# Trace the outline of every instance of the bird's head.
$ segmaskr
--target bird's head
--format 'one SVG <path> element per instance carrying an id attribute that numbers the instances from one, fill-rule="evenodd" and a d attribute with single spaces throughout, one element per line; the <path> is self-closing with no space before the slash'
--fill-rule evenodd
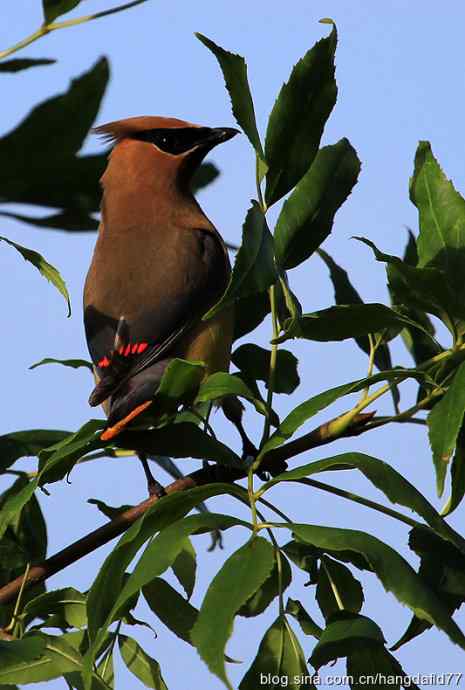
<path id="1" fill-rule="evenodd" d="M 179 183 L 189 183 L 192 176 L 207 153 L 217 145 L 230 139 L 238 133 L 237 129 L 223 127 L 213 128 L 197 125 L 174 118 L 151 116 L 129 118 L 109 123 L 95 128 L 95 132 L 114 144 L 111 156 L 112 161 L 103 179 L 105 185 L 105 178 L 112 168 L 119 168 L 146 177 L 163 178 L 167 181 L 175 180 Z"/>

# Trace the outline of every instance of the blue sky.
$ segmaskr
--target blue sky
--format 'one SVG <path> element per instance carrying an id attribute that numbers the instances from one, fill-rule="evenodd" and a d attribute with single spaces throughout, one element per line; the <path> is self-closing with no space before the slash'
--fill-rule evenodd
<path id="1" fill-rule="evenodd" d="M 368 250 L 350 237 L 364 234 L 386 252 L 401 255 L 406 239 L 405 225 L 417 230 L 417 214 L 407 195 L 417 140 L 428 139 L 445 172 L 464 193 L 463 128 L 465 73 L 463 67 L 463 34 L 465 6 L 457 0 L 444 3 L 392 0 L 383 3 L 291 0 L 287 3 L 244 2 L 160 3 L 152 0 L 134 10 L 45 37 L 16 56 L 58 58 L 57 64 L 14 75 L 0 75 L 3 87 L 1 133 L 6 133 L 22 119 L 33 105 L 67 88 L 70 79 L 84 72 L 101 54 L 109 56 L 112 76 L 97 123 L 135 115 L 170 115 L 211 126 L 235 125 L 216 60 L 194 36 L 196 30 L 247 59 L 259 128 L 263 134 L 276 94 L 295 62 L 329 29 L 317 21 L 327 15 L 336 21 L 339 33 L 337 56 L 338 102 L 324 133 L 323 144 L 347 136 L 363 161 L 359 184 L 337 216 L 333 232 L 323 247 L 347 269 L 365 301 L 387 302 L 384 271 Z M 1 433 L 32 428 L 76 429 L 92 415 L 86 401 L 92 384 L 88 373 L 51 366 L 28 372 L 28 365 L 44 357 L 87 357 L 80 306 L 83 283 L 96 235 L 40 230 L 3 218 L 0 233 L 38 251 L 59 268 L 70 289 L 74 314 L 68 320 L 62 298 L 8 246 L 0 247 L 0 276 L 4 333 L 0 346 L 3 363 L 3 404 Z M 39 497 L 49 522 L 50 554 L 102 523 L 102 518 L 85 500 L 95 496 L 115 505 L 140 502 L 145 496 L 145 481 L 136 460 L 124 459 L 85 464 L 72 472 L 71 482 L 51 486 L 51 495 Z M 246 209 L 255 193 L 253 153 L 244 135 L 215 150 L 210 158 L 221 168 L 221 177 L 200 196 L 202 206 L 226 239 L 238 243 Z M 359 450 L 383 459 L 398 469 L 437 506 L 431 456 L 423 429 L 398 425 L 302 455 L 300 464 L 349 450 Z M 275 488 L 272 499 L 298 521 L 365 529 L 395 547 L 416 566 L 418 560 L 407 551 L 407 528 L 335 497 L 300 487 Z M 331 344 L 297 342 L 286 345 L 298 356 L 302 387 L 292 397 L 277 396 L 276 405 L 281 416 L 310 395 L 366 374 L 366 357 L 350 342 Z M 159 637 L 136 633 L 152 656 L 159 660 L 169 689 L 187 686 L 217 690 L 222 684 L 210 675 L 196 653 L 151 618 Z M 432 630 L 400 650 L 398 657 L 407 673 L 455 672 L 464 667 L 460 651 L 442 634 Z M 366 601 L 363 612 L 383 626 L 389 644 L 395 643 L 411 617 L 374 579 L 364 578 Z M 324 264 L 316 257 L 289 274 L 306 312 L 333 305 L 333 292 Z M 227 652 L 244 663 L 230 668 L 230 677 L 237 683 L 248 667 L 263 633 L 277 614 L 277 603 L 258 619 L 237 622 Z M 40 0 L 4 0 L 1 49 L 10 45 L 37 28 L 41 20 Z M 244 541 L 244 534 L 229 531 L 225 538 L 225 552 L 206 553 L 207 539 L 197 538 L 200 572 L 193 602 L 199 605 L 204 586 L 219 568 L 223 559 Z M 49 588 L 70 584 L 86 590 L 109 548 L 104 548 L 51 579 Z M 353 472 L 327 480 L 380 501 L 380 495 Z M 312 590 L 303 590 L 300 576 L 288 594 L 315 612 Z M 237 438 L 217 413 L 214 423 L 222 440 L 237 444 Z M 108 8 L 109 2 L 88 0 L 68 17 Z M 392 347 L 395 364 L 411 364 L 399 338 Z M 231 500 L 215 500 L 210 507 L 245 515 Z M 138 687 L 119 663 L 120 687 Z M 310 424 L 324 420 L 347 407 L 347 399 Z M 403 389 L 403 409 L 411 404 L 414 389 L 407 384 Z M 268 322 L 258 333 L 262 346 L 271 335 Z M 85 151 L 99 151 L 99 140 L 89 137 Z M 450 521 L 458 528 L 463 524 L 463 506 Z M 384 399 L 375 405 L 380 414 L 390 410 L 390 402 Z M 197 465 L 188 459 L 182 463 L 188 473 Z M 304 651 L 309 654 L 313 641 L 303 638 Z M 64 687 L 59 681 L 46 684 L 52 690 Z M 328 673 L 342 672 L 342 663 Z M 464 623 L 463 612 L 455 620 Z M 262 430 L 250 428 L 257 437 Z"/>

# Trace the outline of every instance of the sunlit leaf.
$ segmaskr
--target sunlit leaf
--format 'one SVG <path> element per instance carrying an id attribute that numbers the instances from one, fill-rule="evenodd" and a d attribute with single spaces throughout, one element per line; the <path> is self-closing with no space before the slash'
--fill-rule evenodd
<path id="1" fill-rule="evenodd" d="M 205 315 L 203 319 L 208 319 L 227 306 L 239 299 L 264 291 L 277 279 L 277 275 L 273 253 L 273 239 L 267 225 L 265 217 L 257 204 L 254 202 L 247 214 L 243 228 L 242 244 L 237 254 L 230 281 L 228 286 L 220 301 Z"/>
<path id="2" fill-rule="evenodd" d="M 128 669 L 147 687 L 157 690 L 168 690 L 161 674 L 159 663 L 145 652 L 135 640 L 119 633 L 118 638 L 120 653 Z"/>
<path id="3" fill-rule="evenodd" d="M 212 673 L 219 677 L 228 688 L 233 689 L 226 675 L 224 655 L 226 644 L 232 632 L 233 620 L 238 611 L 268 577 L 273 567 L 274 559 L 274 550 L 270 543 L 261 537 L 255 537 L 230 556 L 210 584 L 204 599 L 196 622 L 191 633 L 191 638 L 199 653 Z"/>
<path id="4" fill-rule="evenodd" d="M 281 89 L 269 118 L 265 146 L 265 156 L 269 169 L 267 174 L 266 201 L 269 206 L 288 192 L 306 173 L 317 153 L 324 126 L 336 102 L 337 88 L 334 76 L 334 60 L 337 38 L 336 29 L 334 25 L 330 35 L 315 44 L 294 67 L 288 81 Z"/>
<path id="5" fill-rule="evenodd" d="M 71 307 L 69 294 L 65 283 L 57 269 L 46 261 L 42 255 L 35 251 L 18 244 L 4 237 L 0 236 L 0 240 L 5 242 L 16 249 L 26 261 L 30 262 L 41 274 L 45 278 L 54 285 L 57 289 L 64 297 L 68 307 L 68 316 L 71 316 Z"/>
<path id="6" fill-rule="evenodd" d="M 259 157 L 263 159 L 263 152 L 259 134 L 257 128 L 253 102 L 248 81 L 246 62 L 242 56 L 230 52 L 217 45 L 213 41 L 199 33 L 196 33 L 197 38 L 208 48 L 212 51 L 219 63 L 231 101 L 232 109 L 235 119 L 244 131 Z"/>
<path id="7" fill-rule="evenodd" d="M 413 485 L 391 466 L 379 459 L 360 453 L 345 453 L 339 455 L 313 462 L 298 468 L 289 470 L 273 478 L 262 487 L 263 491 L 282 481 L 295 481 L 323 471 L 331 470 L 336 471 L 357 468 L 378 489 L 383 492 L 391 502 L 400 504 L 411 509 L 423 518 L 430 527 L 438 534 L 465 553 L 465 540 L 446 523 L 432 505 Z"/>
<path id="8" fill-rule="evenodd" d="M 257 690 L 257 679 L 260 679 L 260 687 L 269 690 L 276 690 L 281 684 L 281 680 L 278 686 L 273 679 L 285 679 L 286 687 L 295 690 L 301 685 L 295 680 L 309 675 L 305 657 L 299 642 L 284 614 L 278 618 L 267 631 L 261 642 L 256 656 L 249 669 L 239 685 L 239 690 Z"/>
<path id="9" fill-rule="evenodd" d="M 341 139 L 337 144 L 325 147 L 319 150 L 310 168 L 298 183 L 289 198 L 285 201 L 278 219 L 274 235 L 277 261 L 280 266 L 287 270 L 300 264 L 309 258 L 331 232 L 336 212 L 347 198 L 356 183 L 360 169 L 360 162 L 355 151 L 347 139 Z"/>
<path id="10" fill-rule="evenodd" d="M 441 496 L 444 490 L 445 479 L 449 463 L 456 445 L 457 439 L 465 413 L 465 363 L 461 363 L 447 392 L 434 407 L 428 417 L 429 438 L 433 454 L 433 460 L 436 471 L 437 489 L 438 495 Z"/>

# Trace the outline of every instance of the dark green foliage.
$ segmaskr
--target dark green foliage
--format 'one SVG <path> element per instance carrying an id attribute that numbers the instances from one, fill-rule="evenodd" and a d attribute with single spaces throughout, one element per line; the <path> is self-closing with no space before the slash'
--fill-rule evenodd
<path id="1" fill-rule="evenodd" d="M 345 658 L 352 689 L 382 690 L 382 682 L 363 683 L 367 675 L 406 676 L 392 652 L 435 625 L 464 650 L 465 637 L 453 617 L 465 600 L 465 540 L 444 518 L 460 506 L 465 494 L 465 285 L 465 202 L 442 171 L 427 142 L 419 143 L 409 195 L 419 214 L 419 238 L 410 231 L 403 258 L 381 252 L 370 239 L 360 238 L 386 268 L 389 305 L 364 302 L 347 271 L 319 246 L 337 226 L 337 212 L 357 184 L 361 163 L 348 138 L 320 148 L 320 139 L 337 97 L 334 63 L 337 38 L 335 24 L 330 19 L 331 33 L 313 46 L 294 67 L 270 114 L 264 147 L 260 140 L 245 60 L 198 33 L 197 37 L 218 59 L 235 117 L 252 145 L 258 194 L 249 206 L 229 285 L 206 319 L 224 309 L 235 312 L 234 340 L 246 336 L 268 319 L 265 347 L 252 340 L 235 346 L 232 361 L 239 371 L 207 374 L 203 363 L 174 359 L 167 368 L 148 411 L 109 444 L 100 439 L 104 421 L 91 419 L 75 432 L 37 429 L 0 435 L 0 472 L 6 488 L 0 498 L 0 589 L 47 556 L 47 530 L 36 490 L 80 471 L 79 462 L 143 453 L 177 480 L 176 491 L 135 508 L 139 516 L 112 547 L 86 593 L 67 585 L 46 592 L 43 582 L 19 591 L 0 609 L 0 689 L 60 678 L 74 690 L 108 690 L 115 687 L 113 660 L 116 649 L 136 681 L 156 690 L 167 690 L 158 659 L 156 638 L 144 649 L 132 635 L 142 625 L 162 634 L 164 627 L 195 648 L 212 673 L 229 689 L 226 647 L 238 616 L 245 627 L 249 618 L 273 611 L 273 621 L 259 645 L 250 637 L 254 660 L 239 684 L 241 690 L 288 688 L 302 687 L 301 679 L 315 670 Z M 37 105 L 12 131 L 1 138 L 0 205 L 12 202 L 48 208 L 44 216 L 1 209 L 0 215 L 42 228 L 82 231 L 97 229 L 101 191 L 98 183 L 109 153 L 79 155 L 95 119 L 108 83 L 109 67 L 104 57 L 73 82 L 67 91 Z M 450 495 L 441 513 L 391 463 L 389 447 L 383 460 L 353 450 L 292 467 L 295 455 L 393 421 L 425 423 L 425 409 L 438 490 L 442 494 L 450 476 Z M 324 512 L 318 518 L 319 525 L 295 523 L 268 499 L 268 492 L 278 485 L 290 495 L 297 481 L 311 502 L 314 488 L 346 498 L 411 527 L 409 547 L 421 561 L 417 573 L 398 551 L 368 532 L 326 525 Z M 299 377 L 297 357 L 280 344 L 294 338 L 324 343 L 353 339 L 368 357 L 368 373 L 320 392 Z M 379 625 L 361 613 L 365 604 L 364 581 L 376 577 L 387 592 L 413 612 L 409 626 L 389 652 Z M 334 302 L 304 314 L 300 303 L 314 296 L 297 293 L 286 271 L 311 261 L 315 251 L 327 266 L 334 289 Z M 244 545 L 226 558 L 194 607 L 203 560 L 195 549 L 197 535 L 213 534 L 221 547 L 223 532 L 240 527 Z M 89 499 L 108 520 L 95 537 L 97 545 L 122 532 L 132 512 L 130 505 L 110 506 L 97 497 Z M 0 237 L 30 262 L 69 300 L 63 278 L 40 254 Z M 382 504 L 337 487 L 340 471 L 364 477 L 381 495 Z M 243 445 L 231 448 L 216 433 L 212 405 L 222 405 L 228 420 L 234 422 Z M 49 24 L 81 4 L 80 0 L 43 0 L 44 20 Z M 393 362 L 388 343 L 401 336 L 415 364 L 412 368 Z M 53 62 L 47 59 L 13 59 L 0 63 L 0 72 L 13 73 Z M 216 180 L 219 170 L 209 162 L 201 167 L 192 184 L 194 192 Z M 373 403 L 391 392 L 396 410 L 392 417 L 375 416 Z M 46 357 L 29 368 L 51 363 L 92 370 L 92 364 L 77 357 L 64 360 Z M 232 514 L 210 513 L 204 502 L 220 496 L 229 498 Z M 281 422 L 273 409 L 273 394 L 291 395 L 287 414 Z M 449 331 L 451 343 L 441 346 L 429 315 L 438 318 Z M 267 209 L 285 196 L 274 228 L 270 227 Z M 400 409 L 399 389 L 408 380 L 413 398 Z M 321 411 L 327 415 L 312 432 L 301 428 Z M 326 409 L 343 398 L 345 413 Z M 235 503 L 246 510 L 246 519 L 235 517 Z M 306 587 L 293 598 L 296 585 L 304 575 Z M 73 547 L 82 555 L 88 540 Z M 279 515 L 283 522 L 271 522 L 270 514 Z M 325 484 L 313 478 L 324 472 Z M 30 362 L 44 354 L 33 352 Z"/>
<path id="2" fill-rule="evenodd" d="M 237 254 L 230 282 L 222 298 L 207 314 L 204 319 L 210 318 L 224 308 L 233 304 L 236 300 L 260 293 L 274 283 L 277 277 L 273 253 L 273 239 L 267 225 L 266 219 L 258 205 L 254 203 L 247 213 L 243 228 L 242 244 Z"/>
<path id="3" fill-rule="evenodd" d="M 0 73 L 12 73 L 28 69 L 32 67 L 53 64 L 57 61 L 52 59 L 40 58 L 35 59 L 29 58 L 16 59 L 14 58 L 0 63 Z"/>
<path id="4" fill-rule="evenodd" d="M 331 232 L 335 214 L 349 195 L 357 180 L 360 169 L 360 162 L 355 151 L 347 139 L 343 139 L 335 145 L 324 147 L 319 151 L 305 175 L 298 183 L 292 194 L 284 203 L 275 230 L 276 258 L 282 268 L 291 269 L 309 258 Z"/>
<path id="5" fill-rule="evenodd" d="M 239 347 L 232 355 L 232 361 L 241 371 L 247 379 L 263 380 L 268 388 L 268 383 L 270 356 L 270 352 L 258 346 L 251 344 L 246 344 Z M 297 371 L 297 358 L 290 352 L 286 350 L 280 349 L 277 356 L 277 366 L 273 389 L 277 393 L 285 393 L 290 394 L 298 387 L 300 380 Z"/>
<path id="6" fill-rule="evenodd" d="M 336 29 L 334 25 L 329 36 L 319 41 L 294 67 L 287 83 L 282 87 L 269 118 L 265 146 L 265 157 L 269 168 L 266 181 L 266 203 L 271 205 L 293 188 L 309 169 L 316 156 L 324 126 L 336 102 L 337 90 L 334 74 L 334 58 L 337 39 Z"/>

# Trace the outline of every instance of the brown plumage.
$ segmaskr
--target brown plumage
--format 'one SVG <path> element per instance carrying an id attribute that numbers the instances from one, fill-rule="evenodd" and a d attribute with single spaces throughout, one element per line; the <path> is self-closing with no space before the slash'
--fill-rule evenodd
<path id="1" fill-rule="evenodd" d="M 205 155 L 216 145 L 234 136 L 237 130 L 201 127 L 174 118 L 138 117 L 111 123 L 95 130 L 115 143 L 103 178 L 102 220 L 84 291 L 84 318 L 88 346 L 94 364 L 97 384 L 90 397 L 91 406 L 106 402 L 109 423 L 101 438 L 112 438 L 136 416 L 148 407 L 167 364 L 174 357 L 205 361 L 208 373 L 228 369 L 232 336 L 232 312 L 222 312 L 217 317 L 205 322 L 200 319 L 222 294 L 229 280 L 230 266 L 226 249 L 218 232 L 203 212 L 190 191 L 190 181 Z"/>

